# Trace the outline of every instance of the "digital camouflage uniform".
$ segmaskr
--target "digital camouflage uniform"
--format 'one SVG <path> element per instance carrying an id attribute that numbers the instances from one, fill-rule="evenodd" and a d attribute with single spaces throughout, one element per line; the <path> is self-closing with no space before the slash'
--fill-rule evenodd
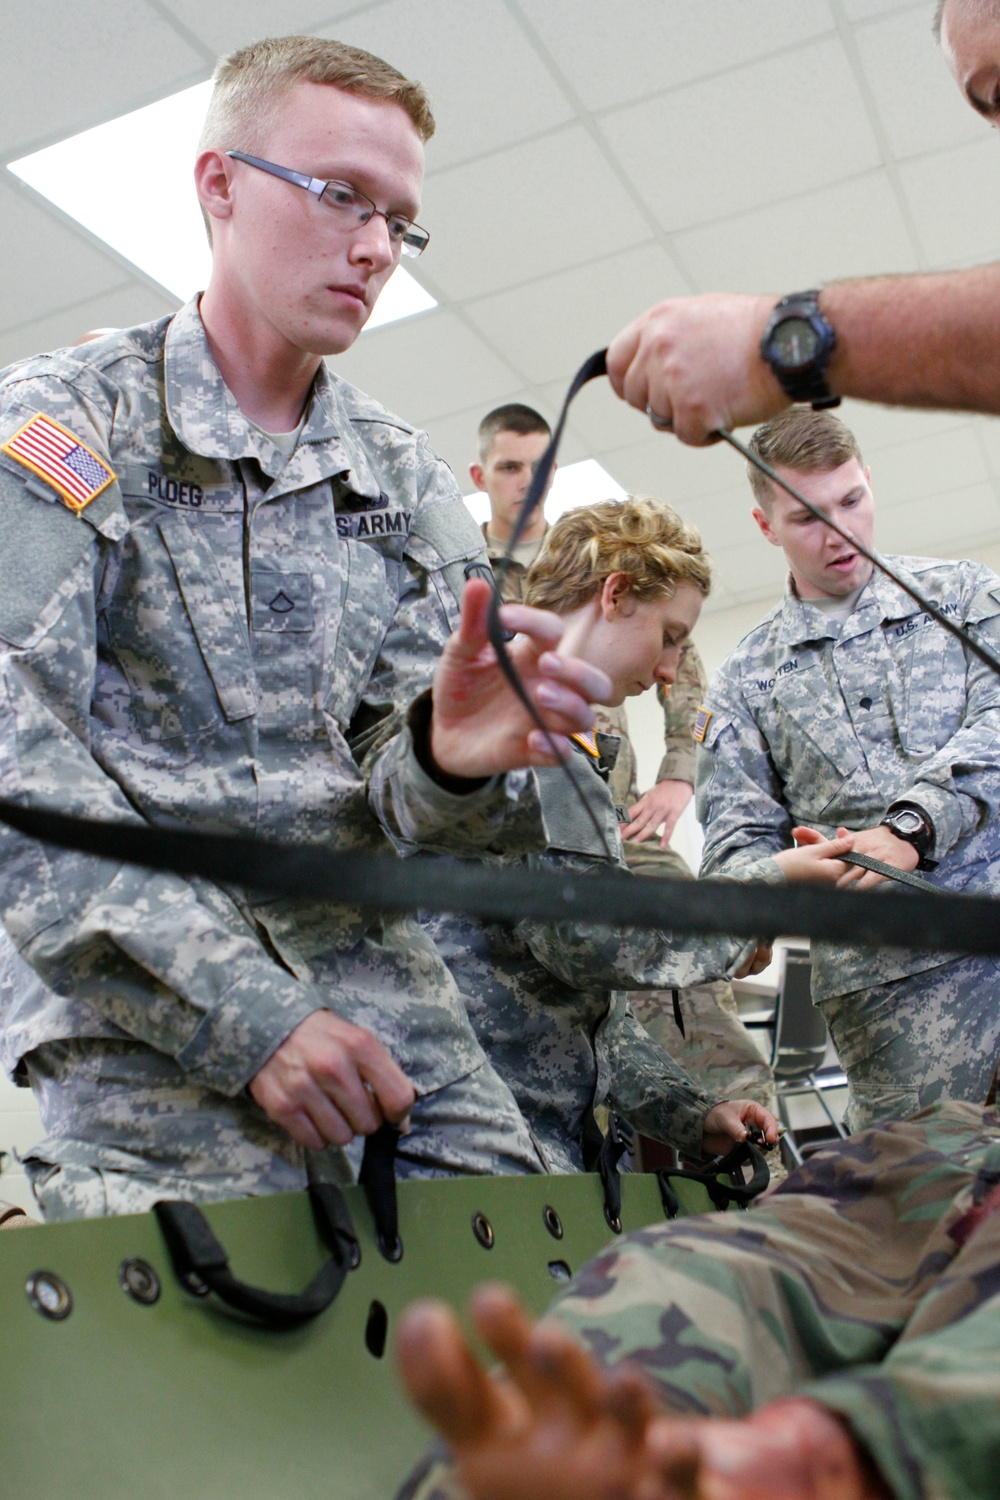
<path id="1" fill-rule="evenodd" d="M 925 877 L 937 888 L 996 894 L 1000 884 L 1000 679 L 877 571 L 842 627 L 792 592 L 739 644 L 714 679 L 704 708 L 709 715 L 698 763 L 698 815 L 707 832 L 701 873 L 740 876 L 749 861 L 792 845 L 791 827 L 803 823 L 831 836 L 840 824 L 855 830 L 876 825 L 894 800 L 909 801 L 923 810 L 936 830 L 932 853 L 940 866 Z M 813 998 L 824 1012 L 851 1087 L 847 1119 L 853 1130 L 884 1117 L 909 1115 L 943 1095 L 979 1102 L 986 1095 L 1000 1046 L 999 976 L 995 960 L 925 950 L 813 945 Z M 971 627 L 995 652 L 1000 642 L 1000 578 L 976 563 L 894 557 L 893 567 L 953 619 Z"/>
<path id="2" fill-rule="evenodd" d="M 479 1038 L 498 1073 L 507 1081 L 552 1171 L 581 1171 L 587 1160 L 585 1145 L 594 1107 L 606 1103 L 644 1134 L 675 1146 L 688 1156 L 699 1157 L 705 1114 L 723 1095 L 699 1089 L 637 1021 L 622 988 L 688 984 L 706 974 L 722 973 L 742 950 L 742 941 L 723 937 L 673 938 L 670 933 L 524 920 L 517 923 L 491 923 L 449 914 L 424 917 L 426 928 L 451 969 Z M 582 873 L 614 865 L 625 869 L 616 811 L 609 790 L 591 757 L 581 749 L 571 762 L 572 775 L 601 832 L 600 837 L 559 767 L 536 772 L 549 843 L 545 854 L 524 856 L 530 865 Z M 765 861 L 759 878 L 782 879 L 771 861 Z M 600 737 L 599 746 L 608 754 L 618 742 Z"/>
<path id="3" fill-rule="evenodd" d="M 774 1113 L 776 1104 L 772 1071 L 738 1017 L 736 1001 L 729 981 L 722 979 L 677 988 L 676 1009 L 684 1023 L 683 1035 L 675 1020 L 675 990 L 646 990 L 628 995 L 633 1011 L 649 1034 L 713 1097 L 752 1097 Z M 696 749 L 691 732 L 708 683 L 696 646 L 689 641 L 682 650 L 676 679 L 668 691 L 658 685 L 656 694 L 664 712 L 665 752 L 655 780 L 683 780 L 694 785 Z M 637 759 L 630 739 L 625 706 L 612 708 L 596 705 L 596 729 L 620 740 L 609 782 L 615 804 L 625 810 L 639 799 Z M 687 863 L 674 848 L 661 849 L 658 837 L 641 843 L 626 842 L 623 849 L 628 866 L 638 873 L 692 879 Z M 505 599 L 522 600 L 527 567 L 512 559 L 501 585 Z M 482 527 L 492 565 L 497 566 L 504 555 Z"/>
<path id="4" fill-rule="evenodd" d="M 946 1099 L 909 1121 L 889 1123 L 825 1147 L 745 1213 L 698 1215 L 646 1228 L 617 1241 L 579 1272 L 547 1315 L 581 1340 L 604 1368 L 628 1359 L 652 1381 L 667 1414 L 741 1417 L 778 1398 L 794 1395 L 815 1400 L 844 1418 L 872 1458 L 896 1500 L 981 1500 L 996 1493 L 1000 1462 L 1000 1211 L 1000 1127 L 994 1111 Z M 407 1487 L 408 1500 L 456 1500 L 463 1493 L 447 1463 L 435 1455 Z"/>
<path id="5" fill-rule="evenodd" d="M 172 318 L 13 366 L 0 385 L 0 443 L 42 411 L 84 442 L 117 477 L 77 516 L 22 463 L 0 452 L 0 791 L 74 814 L 235 832 L 350 849 L 387 849 L 389 839 L 454 852 L 538 847 L 541 831 L 533 773 L 514 772 L 462 797 L 445 791 L 422 770 L 413 749 L 432 669 L 455 620 L 466 563 L 483 558 L 481 539 L 447 470 L 412 428 L 321 367 L 298 444 L 288 459 L 244 417 L 219 375 L 194 301 Z M 512 1097 L 487 1066 L 449 974 L 416 922 L 303 899 L 252 899 L 242 888 L 148 872 L 39 845 L 5 830 L 1 839 L 3 920 L 16 946 L 50 988 L 11 987 L 3 999 L 0 1063 L 36 1087 L 47 1135 L 26 1162 L 48 1216 L 143 1208 L 166 1188 L 180 1196 L 219 1197 L 302 1187 L 304 1153 L 253 1104 L 245 1088 L 281 1041 L 311 1012 L 325 1007 L 379 1035 L 420 1094 L 400 1160 L 401 1172 L 542 1170 Z"/>

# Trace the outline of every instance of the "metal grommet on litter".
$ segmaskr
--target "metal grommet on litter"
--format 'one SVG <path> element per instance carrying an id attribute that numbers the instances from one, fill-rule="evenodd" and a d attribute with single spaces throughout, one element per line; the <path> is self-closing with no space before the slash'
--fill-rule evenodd
<path id="1" fill-rule="evenodd" d="M 404 1251 L 403 1243 L 401 1237 L 397 1234 L 391 1237 L 384 1236 L 380 1231 L 376 1231 L 375 1239 L 378 1250 L 384 1259 L 390 1263 L 395 1264 L 401 1261 Z M 360 1257 L 355 1264 L 359 1263 Z"/>
<path id="2" fill-rule="evenodd" d="M 551 1205 L 546 1204 L 543 1209 L 543 1221 L 547 1230 L 553 1238 L 558 1240 L 563 1238 L 564 1230 L 559 1214 Z"/>
<path id="3" fill-rule="evenodd" d="M 487 1217 L 481 1212 L 476 1212 L 472 1218 L 472 1227 L 474 1235 L 482 1247 L 489 1250 L 493 1248 L 495 1240 L 494 1232 L 491 1224 Z"/>
<path id="4" fill-rule="evenodd" d="M 138 1257 L 129 1257 L 122 1261 L 118 1269 L 118 1280 L 123 1291 L 134 1301 L 144 1306 L 150 1306 L 158 1302 L 161 1292 L 161 1285 L 156 1272 L 148 1262 Z"/>
<path id="5" fill-rule="evenodd" d="M 548 1272 L 553 1279 L 561 1283 L 568 1282 L 571 1278 L 572 1273 L 568 1263 L 562 1260 L 553 1260 L 548 1263 Z"/>
<path id="6" fill-rule="evenodd" d="M 28 1278 L 25 1287 L 26 1294 L 35 1310 L 48 1319 L 55 1321 L 61 1321 L 68 1317 L 72 1310 L 73 1300 L 69 1287 L 55 1272 L 40 1270 L 31 1274 Z"/>

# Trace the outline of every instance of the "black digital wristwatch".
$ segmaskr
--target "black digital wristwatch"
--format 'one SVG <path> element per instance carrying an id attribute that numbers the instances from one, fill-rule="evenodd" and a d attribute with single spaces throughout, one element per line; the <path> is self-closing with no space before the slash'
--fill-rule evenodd
<path id="1" fill-rule="evenodd" d="M 913 846 L 919 857 L 917 870 L 930 870 L 936 868 L 938 862 L 927 858 L 934 841 L 934 828 L 922 810 L 911 804 L 900 803 L 892 806 L 880 821 L 880 826 L 885 826 L 898 838 Z"/>
<path id="2" fill-rule="evenodd" d="M 819 291 L 815 289 L 788 295 L 778 302 L 769 319 L 760 343 L 761 355 L 792 401 L 811 404 L 816 411 L 840 405 L 840 397 L 831 393 L 826 378 L 828 363 L 836 344 L 835 331 L 819 307 Z"/>

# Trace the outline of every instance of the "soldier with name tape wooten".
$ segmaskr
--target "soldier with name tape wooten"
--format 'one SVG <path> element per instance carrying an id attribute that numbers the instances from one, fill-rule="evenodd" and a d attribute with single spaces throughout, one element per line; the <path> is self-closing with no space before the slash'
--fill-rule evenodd
<path id="1" fill-rule="evenodd" d="M 952 891 L 998 892 L 1000 879 L 1000 679 L 856 549 L 750 465 L 756 522 L 767 539 L 784 550 L 790 573 L 783 600 L 731 653 L 712 681 L 699 723 L 698 812 L 706 833 L 701 874 L 739 875 L 749 861 L 788 846 L 795 823 L 828 833 L 843 827 L 854 832 L 853 849 Z M 946 1095 L 976 1103 L 985 1100 L 1000 1050 L 1000 977 L 995 959 L 927 951 L 915 930 L 912 949 L 813 944 L 813 996 L 826 1018 L 849 1082 L 848 1123 L 856 1130 L 884 1117 L 908 1115 Z M 833 413 L 793 407 L 756 431 L 750 447 L 869 552 L 873 543 L 875 501 L 855 436 Z M 975 562 L 891 557 L 892 569 L 995 653 L 1000 645 L 1000 577 Z M 852 867 L 841 883 L 866 892 L 886 879 L 875 872 Z"/>

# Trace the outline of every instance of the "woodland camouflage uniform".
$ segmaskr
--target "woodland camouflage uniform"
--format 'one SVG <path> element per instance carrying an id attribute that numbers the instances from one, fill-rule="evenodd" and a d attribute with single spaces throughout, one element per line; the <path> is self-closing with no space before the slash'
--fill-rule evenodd
<path id="1" fill-rule="evenodd" d="M 744 1213 L 697 1215 L 645 1228 L 616 1242 L 581 1270 L 547 1315 L 578 1338 L 605 1369 L 626 1361 L 643 1369 L 667 1414 L 741 1417 L 785 1395 L 811 1398 L 843 1417 L 898 1500 L 979 1500 L 996 1493 L 1000 1451 L 1000 1123 L 994 1110 L 946 1100 L 908 1121 L 889 1123 L 825 1147 Z M 464 1493 L 439 1450 L 406 1487 L 407 1500 L 457 1500 Z"/>

